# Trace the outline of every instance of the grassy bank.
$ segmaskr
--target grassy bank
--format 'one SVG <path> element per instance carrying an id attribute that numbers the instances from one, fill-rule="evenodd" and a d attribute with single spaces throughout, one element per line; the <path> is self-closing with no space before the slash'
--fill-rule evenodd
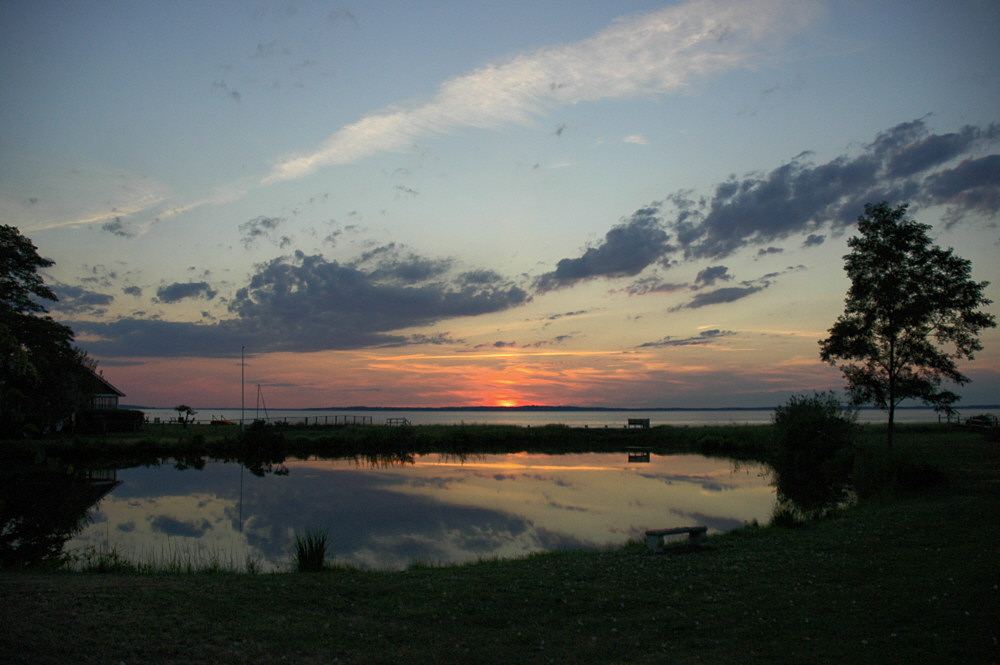
<path id="1" fill-rule="evenodd" d="M 556 552 L 522 559 L 443 568 L 416 567 L 400 572 L 370 572 L 342 569 L 310 574 L 115 575 L 11 572 L 0 574 L 0 659 L 9 663 L 115 662 L 186 663 L 344 662 L 349 663 L 565 663 L 988 663 L 1000 661 L 1000 519 L 1000 446 L 978 434 L 951 427 L 905 428 L 896 443 L 908 460 L 942 469 L 949 485 L 927 493 L 886 495 L 825 520 L 791 529 L 751 527 L 710 539 L 707 548 L 654 557 L 638 545 L 611 552 Z M 868 429 L 866 446 L 878 446 L 877 431 Z"/>

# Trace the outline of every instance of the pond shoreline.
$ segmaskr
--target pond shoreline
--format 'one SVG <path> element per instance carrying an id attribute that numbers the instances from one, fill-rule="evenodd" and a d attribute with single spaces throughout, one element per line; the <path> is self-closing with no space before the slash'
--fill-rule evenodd
<path id="1" fill-rule="evenodd" d="M 402 456 L 435 452 L 457 454 L 527 452 L 569 453 L 625 451 L 630 448 L 641 448 L 660 453 L 685 452 L 767 461 L 773 449 L 770 425 L 708 425 L 695 427 L 664 425 L 645 428 L 594 428 L 553 425 L 537 426 L 461 424 L 408 426 L 363 425 L 315 426 L 274 424 L 263 426 L 248 426 L 241 432 L 237 426 L 188 425 L 150 426 L 142 431 L 99 435 L 66 435 L 31 441 L 8 441 L 0 445 L 0 459 L 33 459 L 46 456 L 64 459 L 85 467 L 106 464 L 126 458 L 150 460 L 172 457 L 181 459 L 198 457 L 225 460 L 245 460 L 249 463 L 275 463 L 285 458 L 302 458 L 312 455 L 347 457 L 389 455 Z"/>

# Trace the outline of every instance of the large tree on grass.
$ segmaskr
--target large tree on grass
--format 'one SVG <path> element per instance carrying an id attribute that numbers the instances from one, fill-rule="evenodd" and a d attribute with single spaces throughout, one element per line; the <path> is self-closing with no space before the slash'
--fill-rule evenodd
<path id="1" fill-rule="evenodd" d="M 938 409 L 949 410 L 959 396 L 941 386 L 945 379 L 960 385 L 970 380 L 958 370 L 957 360 L 972 359 L 974 352 L 980 350 L 979 331 L 997 325 L 993 316 L 979 309 L 991 303 L 982 294 L 988 283 L 972 281 L 971 262 L 931 243 L 928 226 L 907 218 L 905 204 L 892 208 L 886 202 L 865 205 L 865 214 L 858 218 L 859 235 L 848 240 L 851 251 L 845 258 L 845 269 L 851 281 L 844 312 L 829 331 L 830 336 L 821 341 L 821 359 L 842 368 L 853 404 L 873 404 L 888 411 L 887 447 L 892 448 L 895 409 L 904 399 L 917 399 Z"/>
<path id="2" fill-rule="evenodd" d="M 55 294 L 47 287 L 38 271 L 54 264 L 51 260 L 40 257 L 34 244 L 14 227 L 0 224 L 0 437 L 18 437 L 43 431 L 84 406 L 87 397 L 81 389 L 95 365 L 83 351 L 73 346 L 73 333 L 70 328 L 53 320 L 41 302 L 57 300 Z"/>

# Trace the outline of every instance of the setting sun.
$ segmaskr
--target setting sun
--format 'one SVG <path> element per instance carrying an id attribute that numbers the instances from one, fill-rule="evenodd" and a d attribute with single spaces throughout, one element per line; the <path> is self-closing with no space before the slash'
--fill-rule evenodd
<path id="1" fill-rule="evenodd" d="M 506 396 L 497 396 L 486 400 L 486 406 L 503 407 L 513 407 L 522 406 L 518 399 Z"/>

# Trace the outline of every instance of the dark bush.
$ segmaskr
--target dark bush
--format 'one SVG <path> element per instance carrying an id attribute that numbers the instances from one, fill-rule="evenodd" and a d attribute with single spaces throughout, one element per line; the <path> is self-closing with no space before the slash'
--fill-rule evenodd
<path id="1" fill-rule="evenodd" d="M 142 411 L 129 409 L 105 409 L 103 410 L 90 410 L 79 412 L 76 416 L 74 431 L 80 434 L 100 434 L 118 432 L 134 432 L 142 430 L 146 418 Z"/>
<path id="2" fill-rule="evenodd" d="M 246 448 L 262 450 L 268 450 L 284 442 L 284 435 L 279 429 L 278 425 L 269 424 L 265 421 L 261 420 L 255 420 L 251 425 L 247 426 L 245 430 L 240 434 L 240 441 Z"/>
<path id="3" fill-rule="evenodd" d="M 280 425 L 269 424 L 261 420 L 256 420 L 241 433 L 238 440 L 240 445 L 239 456 L 240 460 L 253 475 L 262 476 L 270 472 L 276 475 L 285 475 L 289 471 L 282 465 L 286 457 L 284 427 Z"/>
<path id="4" fill-rule="evenodd" d="M 811 510 L 835 504 L 845 496 L 848 477 L 852 466 L 855 434 L 855 413 L 843 407 L 833 393 L 816 393 L 812 395 L 793 396 L 787 404 L 777 407 L 774 416 L 776 454 L 773 463 L 777 476 L 776 483 L 779 495 L 794 502 L 804 509 Z"/>

